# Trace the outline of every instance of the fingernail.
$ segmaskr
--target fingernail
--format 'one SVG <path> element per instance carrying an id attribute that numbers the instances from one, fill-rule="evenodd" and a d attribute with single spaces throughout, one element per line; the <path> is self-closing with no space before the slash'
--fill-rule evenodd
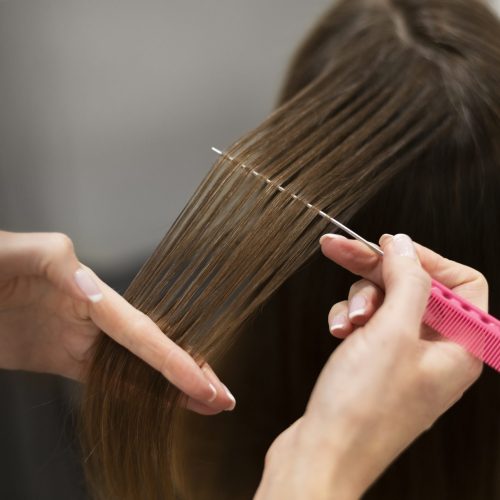
<path id="1" fill-rule="evenodd" d="M 215 387 L 212 383 L 209 383 L 208 386 L 212 392 L 212 396 L 207 400 L 210 404 L 212 402 L 216 399 L 217 395 L 217 391 Z"/>
<path id="2" fill-rule="evenodd" d="M 216 399 L 217 395 L 217 390 L 214 384 L 216 382 L 217 378 L 215 374 L 207 364 L 203 365 L 202 370 L 208 382 L 209 387 L 212 391 L 212 396 L 206 401 L 209 403 L 213 402 Z"/>
<path id="3" fill-rule="evenodd" d="M 349 301 L 349 319 L 352 319 L 356 317 L 363 316 L 366 312 L 367 301 L 365 296 L 361 295 L 354 295 Z"/>
<path id="4" fill-rule="evenodd" d="M 327 241 L 335 239 L 344 239 L 343 235 L 342 237 L 341 235 L 328 233 L 329 234 L 326 234 L 322 235 L 319 241 L 320 245 L 326 242 Z"/>
<path id="5" fill-rule="evenodd" d="M 339 314 L 335 316 L 334 316 L 330 325 L 329 324 L 330 332 L 333 333 L 339 330 L 343 330 L 347 328 L 348 324 L 348 322 L 346 314 Z"/>
<path id="6" fill-rule="evenodd" d="M 224 384 L 222 384 L 225 390 L 227 396 L 230 400 L 231 401 L 231 405 L 230 407 L 225 410 L 227 411 L 233 411 L 236 405 L 236 400 L 232 393 L 229 390 Z"/>
<path id="7" fill-rule="evenodd" d="M 404 234 L 398 234 L 394 236 L 392 241 L 394 252 L 398 255 L 411 258 L 416 260 L 416 252 L 415 247 L 410 237 Z"/>
<path id="8" fill-rule="evenodd" d="M 91 302 L 96 303 L 100 301 L 104 297 L 93 277 L 87 270 L 80 268 L 75 272 L 74 277 L 76 283 L 80 289 L 84 294 Z"/>

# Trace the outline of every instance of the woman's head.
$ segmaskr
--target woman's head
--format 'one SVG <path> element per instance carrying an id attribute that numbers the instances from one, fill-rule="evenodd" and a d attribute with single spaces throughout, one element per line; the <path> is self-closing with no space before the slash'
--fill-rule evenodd
<path id="1" fill-rule="evenodd" d="M 302 411 L 313 379 L 332 347 L 327 335 L 326 314 L 329 306 L 345 289 L 348 277 L 318 257 L 317 238 L 328 225 L 305 206 L 248 174 L 247 166 L 255 169 L 375 240 L 383 232 L 403 232 L 445 254 L 481 269 L 492 280 L 492 297 L 497 298 L 499 237 L 494 235 L 500 184 L 500 153 L 497 138 L 500 131 L 500 23 L 482 2 L 470 0 L 343 0 L 328 11 L 300 49 L 293 62 L 278 107 L 260 126 L 243 137 L 227 151 L 234 161 L 223 158 L 212 169 L 161 244 L 132 283 L 126 298 L 156 321 L 165 332 L 185 348 L 213 363 L 221 360 L 239 387 L 239 414 L 189 423 L 197 428 L 208 424 L 213 439 L 220 424 L 222 448 L 213 447 L 221 463 L 227 463 L 224 480 L 215 489 L 219 498 L 235 498 L 252 488 L 266 446 L 270 439 Z M 178 395 L 161 377 L 106 337 L 98 344 L 90 372 L 84 413 L 89 473 L 106 499 L 162 498 L 174 495 L 172 472 L 180 462 L 172 437 L 178 428 L 174 418 Z M 223 355 L 241 334 L 241 341 L 224 359 Z M 247 479 L 236 458 L 250 471 Z M 196 459 L 191 456 L 190 467 L 196 467 Z"/>

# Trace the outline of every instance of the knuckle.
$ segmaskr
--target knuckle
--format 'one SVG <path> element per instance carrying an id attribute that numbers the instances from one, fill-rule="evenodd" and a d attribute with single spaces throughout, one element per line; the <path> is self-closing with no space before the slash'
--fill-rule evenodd
<path id="1" fill-rule="evenodd" d="M 50 236 L 50 244 L 51 252 L 62 256 L 74 253 L 74 246 L 72 240 L 66 234 L 62 233 L 52 233 Z"/>
<path id="2" fill-rule="evenodd" d="M 483 365 L 479 360 L 468 354 L 466 355 L 467 359 L 464 359 L 464 350 L 459 357 L 454 356 L 454 381 L 451 388 L 442 384 L 442 372 L 434 366 L 421 363 L 416 371 L 414 383 L 417 388 L 419 398 L 430 407 L 435 406 L 439 401 L 447 402 L 452 394 L 454 402 L 458 399 L 457 394 L 463 394 L 480 376 L 483 369 Z"/>
<path id="3" fill-rule="evenodd" d="M 126 330 L 127 347 L 133 352 L 137 346 L 137 339 L 140 334 L 150 327 L 150 321 L 148 317 L 143 313 L 139 311 L 134 317 L 127 325 Z"/>
<path id="4" fill-rule="evenodd" d="M 169 349 L 167 353 L 163 356 L 159 363 L 159 372 L 163 374 L 167 379 L 171 381 L 173 372 L 173 368 L 172 367 L 174 363 L 175 358 L 178 353 L 176 349 Z"/>
<path id="5" fill-rule="evenodd" d="M 444 269 L 449 266 L 453 262 L 437 253 L 430 253 L 432 254 L 426 257 L 425 266 L 428 272 L 432 275 L 439 273 L 440 270 Z"/>
<path id="6" fill-rule="evenodd" d="M 489 286 L 488 282 L 486 278 L 482 273 L 478 271 L 474 271 L 476 276 L 475 280 L 479 289 L 488 292 Z"/>
<path id="7" fill-rule="evenodd" d="M 47 276 L 52 276 L 56 269 L 69 258 L 75 255 L 74 252 L 74 248 L 72 240 L 66 235 L 62 233 L 47 233 L 43 235 L 42 239 L 38 240 L 36 246 L 33 250 L 33 255 L 36 259 L 38 271 Z"/>
<path id="8" fill-rule="evenodd" d="M 469 355 L 469 361 L 466 365 L 467 378 L 470 383 L 469 385 L 473 383 L 478 380 L 482 373 L 483 369 L 483 363 L 476 358 Z"/>

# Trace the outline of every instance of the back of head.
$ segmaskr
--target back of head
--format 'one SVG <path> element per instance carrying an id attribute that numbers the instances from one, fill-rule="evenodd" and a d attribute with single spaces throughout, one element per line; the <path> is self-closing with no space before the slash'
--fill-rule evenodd
<path id="1" fill-rule="evenodd" d="M 374 241 L 384 232 L 403 232 L 449 257 L 479 268 L 491 281 L 492 303 L 500 307 L 500 233 L 495 222 L 500 209 L 500 152 L 497 139 L 500 131 L 500 22 L 483 2 L 471 0 L 343 0 L 328 11 L 299 50 L 293 62 L 277 110 L 260 126 L 235 143 L 228 153 L 236 159 L 230 167 L 222 160 L 215 166 L 161 245 L 131 285 L 127 298 L 155 320 L 175 340 L 211 361 L 220 360 L 220 370 L 240 400 L 236 413 L 203 420 L 194 416 L 185 422 L 192 440 L 184 435 L 181 443 L 189 473 L 197 478 L 183 486 L 188 498 L 247 498 L 258 481 L 265 451 L 273 437 L 302 413 L 315 378 L 334 345 L 326 329 L 326 313 L 333 302 L 344 294 L 351 278 L 318 256 L 317 237 L 328 227 L 311 212 L 233 175 L 247 164 L 340 219 Z M 180 459 L 167 445 L 176 427 L 168 428 L 174 396 L 160 378 L 104 337 L 91 368 L 85 413 L 88 449 L 92 451 L 88 469 L 106 498 L 132 498 L 145 482 L 149 490 L 142 498 L 161 498 L 169 488 L 165 469 Z M 494 498 L 500 491 L 496 449 L 500 436 L 490 397 L 499 385 L 488 372 L 466 398 L 403 456 L 370 493 L 375 498 Z M 129 400 L 133 386 L 146 387 L 141 405 Z M 113 445 L 120 442 L 121 457 L 113 457 Z M 227 353 L 227 346 L 241 332 L 237 345 Z M 204 207 L 205 221 L 194 218 L 200 207 Z M 202 227 L 204 240 L 199 242 L 193 234 Z M 122 441 L 130 436 L 129 449 Z M 252 313 L 253 322 L 243 324 Z"/>
<path id="2" fill-rule="evenodd" d="M 419 135 L 415 134 L 414 144 L 422 143 L 424 147 L 404 167 L 397 169 L 395 165 L 413 145 L 398 151 L 395 163 L 391 161 L 391 150 L 397 148 L 397 141 L 387 142 L 385 153 L 389 158 L 383 175 L 393 177 L 377 192 L 391 192 L 391 199 L 382 194 L 385 203 L 377 205 L 386 212 L 382 225 L 385 231 L 403 229 L 414 219 L 414 238 L 435 247 L 450 257 L 464 260 L 491 276 L 495 273 L 497 248 L 495 202 L 500 173 L 500 143 L 500 21 L 484 1 L 473 0 L 352 0 L 341 2 L 328 12 L 299 49 L 291 65 L 280 99 L 283 104 L 302 92 L 329 71 L 340 73 L 343 61 L 349 64 L 350 84 L 355 85 L 364 82 L 354 99 L 365 99 L 357 105 L 352 102 L 346 121 L 360 108 L 368 113 L 360 117 L 353 135 L 359 135 L 364 128 L 372 132 L 357 148 L 356 155 L 361 156 L 367 145 L 374 143 L 383 148 L 383 133 L 390 127 L 397 127 L 400 135 L 417 128 L 422 119 L 428 127 Z M 365 166 L 361 165 L 352 174 L 363 173 Z M 340 90 L 332 87 L 332 97 Z M 363 203 L 370 200 L 363 195 Z"/>
<path id="3" fill-rule="evenodd" d="M 285 147 L 310 161 L 327 161 L 338 176 L 339 188 L 356 194 L 341 218 L 374 242 L 381 234 L 403 232 L 446 256 L 481 270 L 489 278 L 491 312 L 500 315 L 500 231 L 497 223 L 500 212 L 500 22 L 484 3 L 471 0 L 344 0 L 327 12 L 302 44 L 292 61 L 280 96 L 278 113 L 306 116 L 314 123 L 314 140 L 307 146 L 307 137 L 281 138 Z M 194 489 L 196 498 L 228 498 L 247 498 L 258 483 L 263 464 L 262 457 L 275 436 L 301 415 L 317 374 L 337 342 L 329 338 L 325 319 L 333 302 L 344 299 L 353 277 L 318 256 L 283 285 L 245 332 L 234 350 L 226 355 L 224 377 L 239 397 L 236 415 L 223 415 L 207 422 L 193 415 L 187 427 L 197 432 L 189 446 L 191 465 L 202 478 Z M 488 499 L 500 496 L 499 463 L 500 428 L 496 402 L 500 389 L 496 375 L 488 369 L 465 397 L 391 467 L 365 498 L 445 499 Z M 277 133 L 263 149 L 262 159 L 275 157 L 281 139 Z M 299 110 L 305 95 L 318 107 Z"/>

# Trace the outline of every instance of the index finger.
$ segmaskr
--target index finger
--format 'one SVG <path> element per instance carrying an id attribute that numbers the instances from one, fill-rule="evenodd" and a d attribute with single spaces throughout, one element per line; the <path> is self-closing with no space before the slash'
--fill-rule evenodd
<path id="1" fill-rule="evenodd" d="M 481 308 L 486 309 L 488 302 L 487 283 L 483 275 L 472 268 L 450 260 L 415 242 L 419 259 L 423 268 L 435 279 L 452 290 Z M 384 285 L 382 277 L 382 259 L 362 243 L 358 241 L 349 239 L 339 235 L 325 235 L 320 239 L 322 253 L 327 257 L 356 275 L 363 277 L 373 282 L 383 289 Z M 383 239 L 391 235 L 385 235 L 380 238 L 381 243 Z"/>
<path id="2" fill-rule="evenodd" d="M 208 369 L 202 369 L 189 354 L 167 337 L 149 317 L 136 309 L 121 296 L 93 274 L 103 294 L 103 299 L 96 303 L 89 304 L 89 315 L 93 322 L 109 336 L 164 375 L 169 381 L 189 397 L 204 404 L 208 405 L 215 410 L 225 410 L 234 406 L 234 400 L 231 400 L 223 385 L 213 372 L 207 377 Z"/>

